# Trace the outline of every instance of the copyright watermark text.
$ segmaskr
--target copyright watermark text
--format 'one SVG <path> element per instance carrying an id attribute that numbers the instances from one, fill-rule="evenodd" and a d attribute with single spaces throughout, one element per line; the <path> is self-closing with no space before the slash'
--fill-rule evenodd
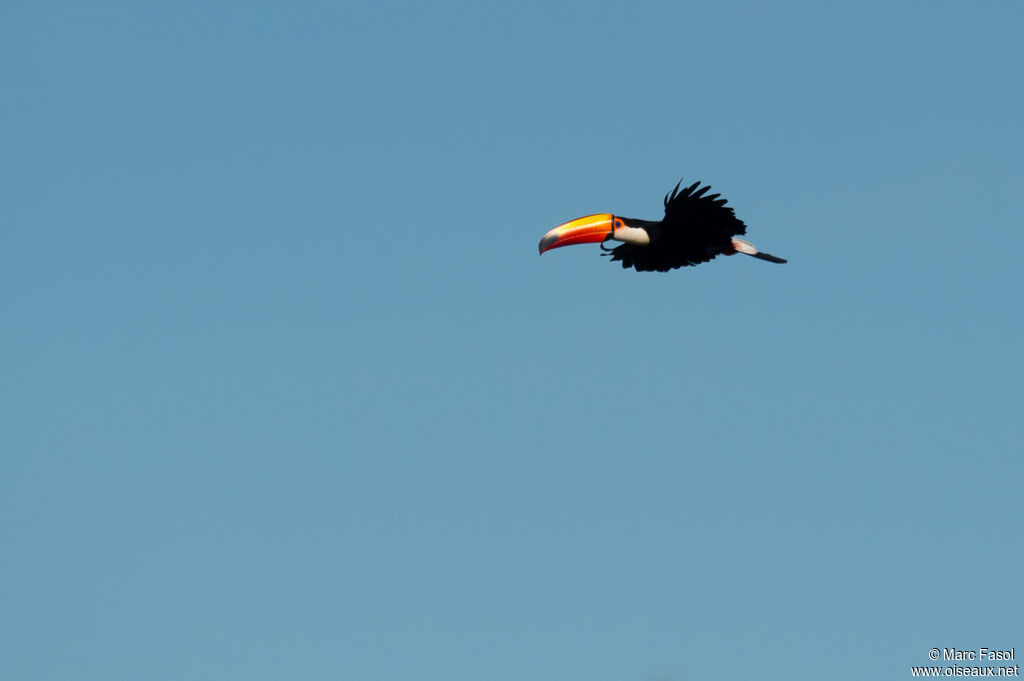
<path id="1" fill-rule="evenodd" d="M 938 666 L 911 666 L 911 676 L 919 677 L 1020 677 L 1019 665 L 1015 663 L 1015 648 L 1003 649 L 993 649 L 982 647 L 974 649 L 946 648 L 933 648 L 928 651 L 928 656 L 931 661 L 954 662 Z M 965 662 L 974 664 L 961 664 Z"/>

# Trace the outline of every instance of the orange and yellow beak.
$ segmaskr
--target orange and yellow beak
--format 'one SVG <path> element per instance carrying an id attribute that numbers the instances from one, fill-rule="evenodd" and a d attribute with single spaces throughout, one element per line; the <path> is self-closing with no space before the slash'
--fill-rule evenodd
<path id="1" fill-rule="evenodd" d="M 603 242 L 613 234 L 614 216 L 610 214 L 594 214 L 570 221 L 556 227 L 545 234 L 539 244 L 539 251 L 541 255 L 550 249 L 577 244 Z"/>

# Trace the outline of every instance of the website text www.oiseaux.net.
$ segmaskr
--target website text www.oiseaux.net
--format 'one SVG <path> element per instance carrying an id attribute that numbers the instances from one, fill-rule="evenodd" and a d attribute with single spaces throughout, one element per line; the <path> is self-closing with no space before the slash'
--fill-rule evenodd
<path id="1" fill-rule="evenodd" d="M 1007 666 L 972 666 L 950 665 L 952 666 L 911 667 L 911 673 L 913 677 L 1020 677 L 1019 665 Z"/>

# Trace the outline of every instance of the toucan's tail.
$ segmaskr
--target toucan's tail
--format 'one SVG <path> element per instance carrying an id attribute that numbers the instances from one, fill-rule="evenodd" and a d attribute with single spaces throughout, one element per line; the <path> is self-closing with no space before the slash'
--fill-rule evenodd
<path id="1" fill-rule="evenodd" d="M 754 253 L 753 257 L 767 261 L 775 263 L 784 264 L 788 262 L 787 260 L 762 252 Z"/>
<path id="2" fill-rule="evenodd" d="M 782 264 L 788 261 L 766 253 L 761 252 L 751 243 L 741 239 L 732 238 L 732 245 L 733 251 L 742 253 L 767 261 Z"/>

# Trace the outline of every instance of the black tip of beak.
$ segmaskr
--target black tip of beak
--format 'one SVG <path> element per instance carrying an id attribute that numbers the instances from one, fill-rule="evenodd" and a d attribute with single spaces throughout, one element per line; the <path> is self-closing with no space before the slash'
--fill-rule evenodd
<path id="1" fill-rule="evenodd" d="M 539 243 L 539 254 L 541 254 L 553 246 L 558 240 L 558 235 L 547 235 L 541 239 Z"/>

